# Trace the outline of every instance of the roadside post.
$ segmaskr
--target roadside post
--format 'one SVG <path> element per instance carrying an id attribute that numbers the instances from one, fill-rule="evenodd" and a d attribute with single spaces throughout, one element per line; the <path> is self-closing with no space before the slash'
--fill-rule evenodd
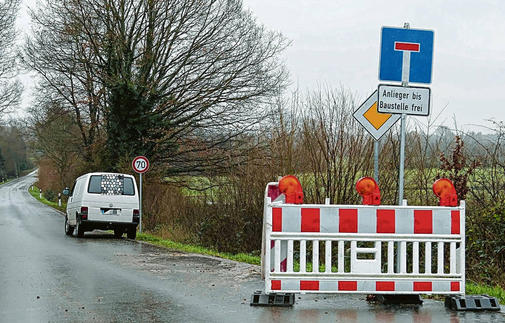
<path id="1" fill-rule="evenodd" d="M 61 207 L 62 206 L 61 201 L 61 193 L 58 193 L 58 206 Z"/>
<path id="2" fill-rule="evenodd" d="M 39 198 L 42 199 L 42 189 L 39 189 Z"/>
<path id="3" fill-rule="evenodd" d="M 398 205 L 402 205 L 404 189 L 405 132 L 407 115 L 428 116 L 431 92 L 429 87 L 410 87 L 408 82 L 423 83 L 431 83 L 433 52 L 433 44 L 434 32 L 430 30 L 410 29 L 409 23 L 405 23 L 403 28 L 382 27 L 379 75 L 379 81 L 399 81 L 402 85 L 378 84 L 377 111 L 381 113 L 389 113 L 401 116 L 401 133 L 399 179 L 399 194 Z"/>
<path id="4" fill-rule="evenodd" d="M 142 174 L 148 171 L 149 167 L 149 160 L 144 156 L 138 156 L 133 159 L 132 163 L 132 167 L 134 171 L 138 173 L 140 178 L 139 191 L 139 233 L 142 233 L 142 213 L 143 215 L 142 208 L 142 186 L 143 188 L 142 179 Z"/>

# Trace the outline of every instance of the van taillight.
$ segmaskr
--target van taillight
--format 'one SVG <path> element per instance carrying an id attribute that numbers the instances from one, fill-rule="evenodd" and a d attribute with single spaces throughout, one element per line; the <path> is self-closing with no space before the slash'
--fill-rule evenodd
<path id="1" fill-rule="evenodd" d="M 133 216 L 137 216 L 137 218 L 140 214 L 139 210 L 138 209 L 134 209 L 133 212 Z"/>
<path id="2" fill-rule="evenodd" d="M 83 220 L 87 220 L 88 212 L 88 207 L 81 207 L 80 214 L 81 212 L 81 219 Z"/>

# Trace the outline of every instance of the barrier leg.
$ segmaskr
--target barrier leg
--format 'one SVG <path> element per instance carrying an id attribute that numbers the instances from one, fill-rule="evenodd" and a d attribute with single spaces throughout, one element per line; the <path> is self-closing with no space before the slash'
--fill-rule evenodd
<path id="1" fill-rule="evenodd" d="M 294 305 L 295 298 L 293 293 L 277 293 L 265 294 L 260 291 L 256 291 L 252 296 L 251 303 L 250 301 L 250 306 L 260 306 L 283 307 L 289 307 Z"/>
<path id="2" fill-rule="evenodd" d="M 469 295 L 465 296 L 459 295 L 445 297 L 445 306 L 450 309 L 456 311 L 486 311 L 484 310 L 493 311 L 500 311 L 500 305 L 498 301 L 495 297 L 491 297 L 487 295 Z"/>

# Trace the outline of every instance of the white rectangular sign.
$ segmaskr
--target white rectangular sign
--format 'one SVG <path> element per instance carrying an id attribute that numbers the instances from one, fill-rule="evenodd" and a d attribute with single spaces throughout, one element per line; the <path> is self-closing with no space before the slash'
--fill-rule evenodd
<path id="1" fill-rule="evenodd" d="M 424 87 L 407 87 L 383 84 L 379 84 L 378 91 L 377 111 L 381 113 L 402 114 L 428 116 L 430 111 L 430 88 Z"/>

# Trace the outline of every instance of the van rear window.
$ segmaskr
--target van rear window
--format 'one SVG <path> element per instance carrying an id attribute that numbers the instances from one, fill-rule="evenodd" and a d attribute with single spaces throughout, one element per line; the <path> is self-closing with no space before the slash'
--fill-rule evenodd
<path id="1" fill-rule="evenodd" d="M 134 185 L 131 177 L 124 177 L 123 175 L 109 174 L 105 174 L 103 175 L 92 175 L 89 182 L 88 189 L 88 193 L 96 194 L 113 195 L 135 195 Z"/>

